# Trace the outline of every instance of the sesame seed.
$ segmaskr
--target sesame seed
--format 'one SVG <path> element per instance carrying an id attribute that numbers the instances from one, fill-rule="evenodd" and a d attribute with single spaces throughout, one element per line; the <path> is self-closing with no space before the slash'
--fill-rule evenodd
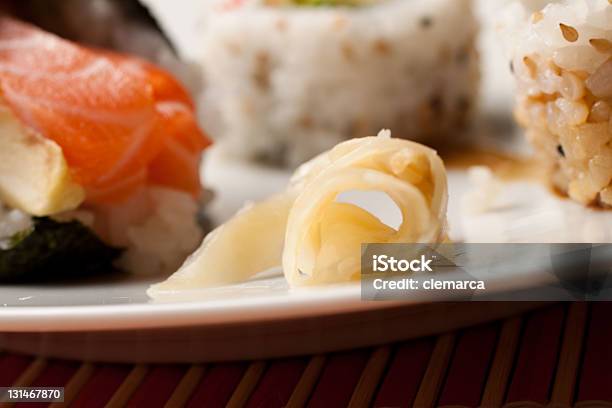
<path id="1" fill-rule="evenodd" d="M 269 54 L 266 52 L 258 52 L 255 57 L 255 66 L 253 74 L 253 80 L 257 86 L 263 90 L 267 90 L 270 86 L 270 73 L 271 69 L 270 58 Z"/>
<path id="2" fill-rule="evenodd" d="M 579 33 L 578 32 L 575 28 L 565 24 L 561 23 L 559 24 L 561 31 L 561 32 L 566 41 L 571 42 L 575 42 L 577 41 L 579 37 Z"/>
<path id="3" fill-rule="evenodd" d="M 535 61 L 526 55 L 523 59 L 523 62 L 527 68 L 529 72 L 529 75 L 534 79 L 537 73 L 537 65 Z"/>
<path id="4" fill-rule="evenodd" d="M 343 57 L 348 61 L 353 61 L 355 56 L 355 52 L 353 47 L 349 42 L 345 42 L 341 44 L 341 49 Z"/>
<path id="5" fill-rule="evenodd" d="M 557 145 L 557 151 L 560 156 L 565 157 L 565 153 L 563 148 L 561 144 Z"/>
<path id="6" fill-rule="evenodd" d="M 594 38 L 589 40 L 590 45 L 598 51 L 602 53 L 606 53 L 612 51 L 612 42 L 606 39 L 600 38 Z"/>
<path id="7" fill-rule="evenodd" d="M 390 54 L 391 54 L 392 49 L 390 43 L 383 39 L 377 39 L 373 44 L 373 48 L 378 54 L 386 56 Z"/>

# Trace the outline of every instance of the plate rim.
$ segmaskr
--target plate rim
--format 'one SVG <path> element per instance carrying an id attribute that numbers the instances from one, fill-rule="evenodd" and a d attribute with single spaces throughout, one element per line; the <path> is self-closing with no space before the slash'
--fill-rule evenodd
<path id="1" fill-rule="evenodd" d="M 358 282 L 341 288 L 327 288 L 323 291 L 311 290 L 275 297 L 257 297 L 244 301 L 218 299 L 163 303 L 159 302 L 110 304 L 106 305 L 42 306 L 12 306 L 0 308 L 0 331 L 11 332 L 68 332 L 151 329 L 245 323 L 300 318 L 330 314 L 339 314 L 383 309 L 403 304 L 416 303 L 412 301 L 362 301 Z"/>

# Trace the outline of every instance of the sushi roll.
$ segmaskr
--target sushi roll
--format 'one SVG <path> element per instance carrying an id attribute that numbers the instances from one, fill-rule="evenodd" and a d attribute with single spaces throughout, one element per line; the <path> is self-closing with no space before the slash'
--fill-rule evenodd
<path id="1" fill-rule="evenodd" d="M 196 123 L 194 106 L 187 92 L 170 74 L 148 62 L 109 51 L 88 49 L 7 16 L 0 16 L 0 280 L 52 278 L 58 275 L 81 275 L 118 266 L 129 271 L 154 273 L 174 270 L 200 241 L 202 232 L 197 222 L 197 214 L 202 193 L 199 177 L 199 163 L 202 152 L 209 142 Z"/>
<path id="2" fill-rule="evenodd" d="M 510 65 L 517 80 L 516 116 L 520 124 L 526 128 L 526 134 L 539 156 L 548 166 L 554 186 L 574 200 L 586 205 L 612 206 L 612 93 L 612 3 L 608 0 L 562 0 L 558 1 L 519 1 L 509 5 L 501 22 L 501 30 L 511 55 Z"/>
<path id="3" fill-rule="evenodd" d="M 478 60 L 475 44 L 477 25 L 469 0 L 436 0 L 420 1 L 386 0 L 213 0 L 200 3 L 199 40 L 193 48 L 200 51 L 196 57 L 202 68 L 204 85 L 203 100 L 216 102 L 204 105 L 201 113 L 208 133 L 233 154 L 244 158 L 291 166 L 299 164 L 344 140 L 375 132 L 384 127 L 405 138 L 427 142 L 440 136 L 453 135 L 467 123 L 475 104 L 479 78 Z M 159 0 L 144 0 L 162 23 L 168 19 L 169 3 Z M 168 21 L 164 26 L 171 27 L 178 24 Z M 176 38 L 188 38 L 188 32 Z"/>

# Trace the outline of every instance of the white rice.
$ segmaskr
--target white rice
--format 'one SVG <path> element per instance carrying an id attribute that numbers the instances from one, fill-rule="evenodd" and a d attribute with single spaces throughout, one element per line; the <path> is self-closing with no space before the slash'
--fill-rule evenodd
<path id="1" fill-rule="evenodd" d="M 15 209 L 11 209 L 7 207 L 0 202 L 0 250 L 4 250 L 10 248 L 10 239 L 20 232 L 27 230 L 32 227 L 32 218 L 21 211 Z"/>
<path id="2" fill-rule="evenodd" d="M 478 30 L 469 0 L 433 0 L 423 1 L 385 0 L 376 5 L 360 7 L 275 7 L 262 5 L 258 0 L 245 0 L 245 6 L 230 10 L 220 7 L 218 1 L 208 1 L 209 8 L 202 22 L 200 62 L 204 73 L 205 89 L 202 100 L 203 122 L 212 137 L 222 140 L 228 150 L 241 157 L 296 165 L 348 138 L 373 134 L 381 128 L 389 128 L 398 136 L 422 141 L 454 133 L 465 124 L 474 106 L 479 76 L 477 54 L 473 44 Z"/>
<path id="3" fill-rule="evenodd" d="M 520 123 L 527 128 L 527 136 L 543 159 L 550 164 L 553 184 L 572 198 L 584 204 L 596 204 L 612 206 L 612 147 L 610 143 L 612 139 L 612 3 L 608 0 L 561 0 L 552 2 L 540 1 L 518 1 L 511 4 L 505 12 L 500 28 L 511 54 L 511 63 L 518 83 L 516 116 Z"/>
<path id="4" fill-rule="evenodd" d="M 131 273 L 144 274 L 167 274 L 175 271 L 187 257 L 200 243 L 204 234 L 197 221 L 198 203 L 190 194 L 159 187 L 149 187 L 126 202 L 109 208 L 82 208 L 69 212 L 52 216 L 57 222 L 76 220 L 91 228 L 108 244 L 126 249 L 117 263 L 118 267 Z M 32 217 L 18 210 L 7 208 L 0 203 L 0 249 L 8 249 L 12 237 L 16 234 L 32 227 Z"/>
<path id="5" fill-rule="evenodd" d="M 145 274 L 173 273 L 200 243 L 203 237 L 203 231 L 197 221 L 198 204 L 192 196 L 186 193 L 159 187 L 148 187 L 147 189 L 131 198 L 125 203 L 104 209 L 97 208 L 94 212 L 94 230 L 99 233 L 106 242 L 127 249 L 117 263 L 119 267 L 133 273 Z"/>

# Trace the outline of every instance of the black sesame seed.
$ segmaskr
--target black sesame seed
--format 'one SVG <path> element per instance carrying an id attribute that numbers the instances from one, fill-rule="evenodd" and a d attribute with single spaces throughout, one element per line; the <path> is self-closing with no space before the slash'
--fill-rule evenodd
<path id="1" fill-rule="evenodd" d="M 557 145 L 557 152 L 558 152 L 560 156 L 565 157 L 565 153 L 563 148 L 561 144 Z"/>
<path id="2" fill-rule="evenodd" d="M 514 65 L 513 61 L 510 61 L 509 65 L 510 71 L 513 75 L 515 73 L 514 66 Z"/>
<path id="3" fill-rule="evenodd" d="M 433 21 L 431 17 L 427 16 L 425 16 L 420 19 L 419 23 L 422 28 L 428 28 L 432 26 L 433 25 Z"/>

